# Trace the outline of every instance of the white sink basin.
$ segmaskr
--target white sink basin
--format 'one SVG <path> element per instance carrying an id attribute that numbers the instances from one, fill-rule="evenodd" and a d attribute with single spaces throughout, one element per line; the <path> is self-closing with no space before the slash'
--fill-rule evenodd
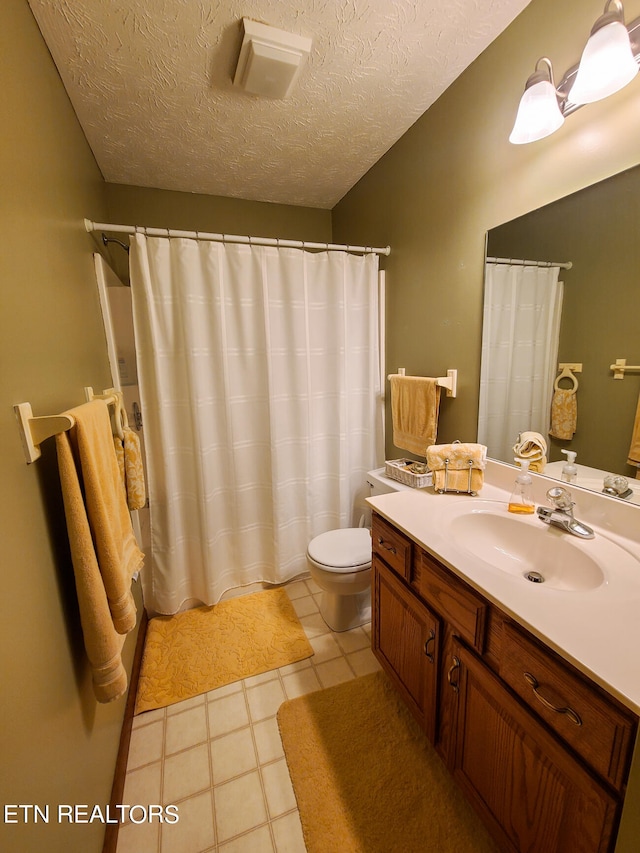
<path id="1" fill-rule="evenodd" d="M 566 590 L 582 590 L 595 589 L 605 582 L 605 574 L 598 560 L 585 549 L 579 548 L 572 535 L 545 524 L 537 519 L 535 527 L 530 516 L 526 521 L 520 517 L 509 514 L 505 506 L 501 505 L 502 512 L 487 508 L 468 510 L 455 515 L 450 521 L 450 532 L 456 539 L 456 545 L 507 573 L 520 576 L 532 583 L 543 583 L 555 589 Z"/>
<path id="2" fill-rule="evenodd" d="M 625 549 L 598 530 L 594 539 L 585 540 L 543 522 L 534 514 L 523 516 L 509 513 L 505 502 L 487 500 L 463 499 L 454 501 L 437 513 L 439 533 L 455 549 L 482 562 L 489 568 L 498 569 L 536 587 L 563 591 L 586 592 L 608 585 L 613 576 L 622 582 L 621 569 L 627 578 L 629 569 L 640 581 L 640 563 Z"/>

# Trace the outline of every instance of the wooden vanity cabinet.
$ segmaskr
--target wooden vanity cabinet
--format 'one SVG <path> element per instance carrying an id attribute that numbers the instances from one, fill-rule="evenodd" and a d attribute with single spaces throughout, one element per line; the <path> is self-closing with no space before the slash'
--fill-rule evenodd
<path id="1" fill-rule="evenodd" d="M 457 691 L 457 710 L 455 748 L 449 766 L 455 779 L 505 850 L 544 853 L 591 853 L 610 850 L 619 810 L 617 799 L 584 768 L 471 651 L 460 643 L 454 646 L 454 659 L 459 661 L 448 689 Z"/>
<path id="2" fill-rule="evenodd" d="M 372 560 L 373 590 L 372 602 L 376 612 L 373 618 L 372 644 L 375 653 L 431 741 L 435 740 L 437 704 L 437 691 L 440 632 L 440 621 L 423 603 L 418 600 L 375 553 Z"/>
<path id="3" fill-rule="evenodd" d="M 501 847 L 513 853 L 610 853 L 613 849 L 637 727 L 637 717 L 532 636 L 387 521 L 373 513 L 373 609 L 372 644 L 375 655 L 421 724 L 440 756 Z M 379 538 L 403 558 L 394 568 Z"/>

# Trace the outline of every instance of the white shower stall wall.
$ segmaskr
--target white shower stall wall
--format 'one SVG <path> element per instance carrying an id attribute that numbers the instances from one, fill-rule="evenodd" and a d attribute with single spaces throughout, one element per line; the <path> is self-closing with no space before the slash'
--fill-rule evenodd
<path id="1" fill-rule="evenodd" d="M 101 255 L 96 253 L 94 257 L 95 268 L 104 326 L 113 387 L 122 392 L 129 425 L 137 430 L 144 459 L 144 432 L 140 420 L 136 418 L 136 413 L 140 411 L 140 392 L 138 384 L 131 290 L 120 279 Z M 149 565 L 151 545 L 149 507 L 132 512 L 133 527 L 140 547 L 145 553 L 145 563 Z"/>

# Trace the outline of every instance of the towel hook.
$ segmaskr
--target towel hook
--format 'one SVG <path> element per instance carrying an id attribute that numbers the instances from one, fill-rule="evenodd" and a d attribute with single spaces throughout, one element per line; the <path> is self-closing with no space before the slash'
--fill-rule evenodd
<path id="1" fill-rule="evenodd" d="M 577 392 L 579 385 L 578 380 L 574 373 L 582 371 L 582 363 L 560 363 L 557 368 L 561 371 L 556 378 L 554 382 L 554 390 L 557 391 L 561 390 L 559 383 L 564 377 L 572 382 L 572 386 L 569 390 L 573 393 Z"/>

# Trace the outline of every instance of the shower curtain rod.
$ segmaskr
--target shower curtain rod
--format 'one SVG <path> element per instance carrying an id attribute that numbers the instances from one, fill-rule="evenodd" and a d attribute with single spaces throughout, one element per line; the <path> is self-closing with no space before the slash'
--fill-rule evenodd
<path id="1" fill-rule="evenodd" d="M 390 255 L 390 247 L 378 248 L 363 246 L 356 246 L 272 238 L 234 235 L 172 229 L 98 223 L 85 219 L 85 227 L 88 232 L 101 231 L 130 234 L 141 233 L 147 236 L 186 238 L 219 242 L 238 243 L 251 245 L 285 247 L 309 249 L 344 251 L 355 253 L 386 255 Z"/>
<path id="2" fill-rule="evenodd" d="M 486 263 L 532 266 L 545 267 L 558 267 L 562 269 L 572 269 L 572 262 L 552 262 L 514 259 L 508 258 L 502 258 L 486 257 Z"/>

